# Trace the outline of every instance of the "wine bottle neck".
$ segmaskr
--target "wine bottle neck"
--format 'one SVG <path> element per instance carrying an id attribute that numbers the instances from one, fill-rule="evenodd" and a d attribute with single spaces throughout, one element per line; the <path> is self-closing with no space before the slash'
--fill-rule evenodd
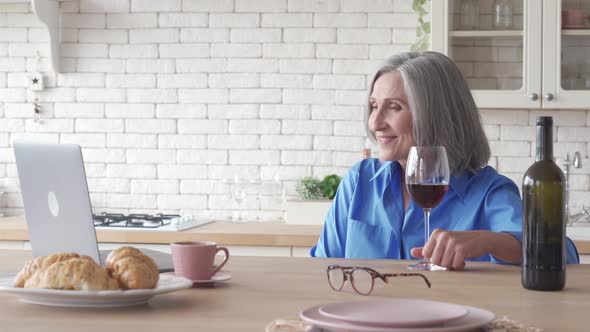
<path id="1" fill-rule="evenodd" d="M 552 125 L 548 125 L 537 125 L 537 136 L 536 141 L 537 139 L 536 154 L 536 161 L 545 160 L 553 160 L 553 138 Z"/>

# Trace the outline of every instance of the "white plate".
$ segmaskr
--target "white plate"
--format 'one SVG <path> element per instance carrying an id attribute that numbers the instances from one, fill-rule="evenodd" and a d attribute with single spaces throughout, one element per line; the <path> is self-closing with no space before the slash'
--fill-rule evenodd
<path id="1" fill-rule="evenodd" d="M 52 306 L 69 307 L 90 307 L 95 308 L 118 307 L 137 305 L 146 303 L 149 299 L 156 295 L 175 291 L 191 287 L 193 283 L 191 280 L 185 278 L 172 275 L 160 274 L 160 279 L 156 288 L 152 289 L 120 290 L 96 291 L 59 290 L 49 289 L 18 288 L 13 286 L 14 278 L 4 278 L 0 280 L 0 291 L 16 294 L 21 301 L 29 303 Z"/>
<path id="2" fill-rule="evenodd" d="M 352 323 L 370 326 L 393 327 L 415 327 L 436 326 L 464 316 L 468 313 L 464 306 L 450 303 L 417 299 L 401 299 L 379 298 L 359 301 L 330 303 L 320 307 L 319 312 L 324 316 Z"/>
<path id="3" fill-rule="evenodd" d="M 486 310 L 474 307 L 464 306 L 467 310 L 467 314 L 461 318 L 447 322 L 437 326 L 431 327 L 396 328 L 386 327 L 368 326 L 360 324 L 356 324 L 343 321 L 324 316 L 319 311 L 320 306 L 316 306 L 305 310 L 300 313 L 300 318 L 316 326 L 324 329 L 328 329 L 333 332 L 347 331 L 348 332 L 447 332 L 470 331 L 474 329 L 482 327 L 492 321 L 495 317 L 494 313 Z"/>

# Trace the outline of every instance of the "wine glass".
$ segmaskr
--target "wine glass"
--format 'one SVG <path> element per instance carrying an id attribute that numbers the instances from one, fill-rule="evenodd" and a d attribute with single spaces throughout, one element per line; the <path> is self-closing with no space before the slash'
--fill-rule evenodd
<path id="1" fill-rule="evenodd" d="M 430 234 L 430 212 L 442 199 L 445 194 L 448 190 L 450 175 L 446 151 L 443 146 L 411 146 L 407 161 L 405 174 L 407 190 L 412 198 L 424 211 L 425 233 L 425 243 L 428 242 Z M 445 270 L 445 268 L 435 265 L 425 259 L 420 262 L 409 266 L 410 269 L 425 270 Z"/>
<path id="2" fill-rule="evenodd" d="M 233 221 L 237 223 L 240 223 L 245 221 L 242 215 L 242 211 L 244 202 L 246 198 L 246 185 L 245 181 L 241 179 L 238 175 L 235 175 L 232 183 L 231 184 L 231 196 L 234 202 L 237 203 L 237 209 L 234 214 Z"/>

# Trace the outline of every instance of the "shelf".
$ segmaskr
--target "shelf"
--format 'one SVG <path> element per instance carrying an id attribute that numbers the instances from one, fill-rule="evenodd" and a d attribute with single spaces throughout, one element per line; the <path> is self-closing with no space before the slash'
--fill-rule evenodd
<path id="1" fill-rule="evenodd" d="M 52 68 L 54 72 L 58 73 L 60 69 L 59 62 L 60 64 L 60 41 L 61 29 L 60 2 L 65 1 L 76 1 L 74 0 L 0 0 L 0 4 L 31 3 L 33 11 L 37 17 L 47 29 L 49 33 L 50 51 L 49 57 Z"/>
<path id="2" fill-rule="evenodd" d="M 450 31 L 450 36 L 458 38 L 489 37 L 522 37 L 523 35 L 522 30 L 478 30 L 468 31 L 457 30 L 453 31 Z M 573 36 L 590 36 L 590 27 L 586 29 L 562 29 L 561 32 L 562 35 Z"/>
<path id="3" fill-rule="evenodd" d="M 455 30 L 450 32 L 450 36 L 460 38 L 483 37 L 523 37 L 523 30 L 471 30 L 467 31 Z"/>
<path id="4" fill-rule="evenodd" d="M 590 29 L 563 29 L 561 33 L 562 35 L 567 36 L 590 36 Z"/>

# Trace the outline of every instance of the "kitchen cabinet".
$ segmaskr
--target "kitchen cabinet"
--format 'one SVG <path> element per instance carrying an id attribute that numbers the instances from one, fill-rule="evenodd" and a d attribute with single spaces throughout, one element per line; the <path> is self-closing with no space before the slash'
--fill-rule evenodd
<path id="1" fill-rule="evenodd" d="M 477 104 L 479 108 L 525 108 L 529 109 L 588 108 L 590 97 L 590 26 L 587 19 L 576 25 L 562 25 L 562 10 L 579 9 L 586 14 L 590 13 L 590 0 L 512 0 L 512 28 L 493 29 L 493 1 L 475 1 L 479 8 L 478 27 L 465 26 L 465 0 L 431 1 L 432 50 L 446 54 L 456 62 L 467 79 Z"/>

